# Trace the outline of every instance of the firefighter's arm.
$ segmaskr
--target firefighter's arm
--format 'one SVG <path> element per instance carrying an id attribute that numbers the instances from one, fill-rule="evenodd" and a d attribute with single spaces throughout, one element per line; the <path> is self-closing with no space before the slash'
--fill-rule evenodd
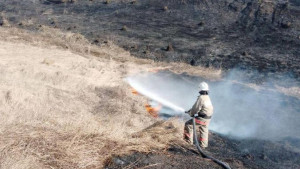
<path id="1" fill-rule="evenodd" d="M 191 110 L 187 111 L 185 111 L 185 113 L 192 117 L 194 116 L 191 114 Z"/>
<path id="2" fill-rule="evenodd" d="M 191 109 L 187 111 L 185 111 L 186 114 L 190 114 Z"/>
<path id="3" fill-rule="evenodd" d="M 199 112 L 200 98 L 198 98 L 196 102 L 195 102 L 193 106 L 188 112 L 188 114 L 192 117 Z"/>

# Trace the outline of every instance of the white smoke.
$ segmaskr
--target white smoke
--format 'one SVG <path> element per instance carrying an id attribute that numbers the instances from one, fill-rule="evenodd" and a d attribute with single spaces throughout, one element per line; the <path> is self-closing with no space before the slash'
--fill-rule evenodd
<path id="1" fill-rule="evenodd" d="M 265 139 L 278 139 L 290 136 L 295 137 L 300 137 L 300 127 L 299 118 L 300 120 L 299 105 L 300 101 L 298 99 L 282 95 L 280 93 L 268 90 L 256 90 L 238 83 L 233 82 L 233 77 L 236 81 L 237 76 L 234 70 L 228 77 L 221 81 L 212 82 L 208 81 L 210 88 L 210 96 L 214 106 L 214 114 L 210 125 L 210 129 L 216 132 L 227 135 L 240 138 L 249 138 L 249 137 Z M 126 78 L 129 84 L 142 94 L 161 104 L 174 110 L 174 111 L 167 110 L 167 114 L 174 115 L 183 114 L 184 110 L 189 110 L 197 99 L 198 93 L 197 85 L 204 80 L 198 77 L 192 77 L 173 74 L 169 72 L 162 72 L 158 73 L 146 73 Z"/>

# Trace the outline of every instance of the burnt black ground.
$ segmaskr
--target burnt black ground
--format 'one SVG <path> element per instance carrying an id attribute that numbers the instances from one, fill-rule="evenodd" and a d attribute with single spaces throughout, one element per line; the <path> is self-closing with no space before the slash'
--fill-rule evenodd
<path id="1" fill-rule="evenodd" d="M 103 0 L 79 0 L 74 3 L 52 3 L 45 0 L 34 0 L 30 1 L 22 0 L 0 0 L 0 11 L 13 25 L 31 30 L 37 30 L 40 25 L 45 25 L 82 34 L 92 42 L 99 45 L 109 40 L 128 50 L 137 57 L 148 58 L 158 61 L 176 62 L 180 61 L 196 65 L 219 68 L 226 70 L 233 68 L 256 70 L 264 77 L 274 76 L 278 78 L 282 76 L 299 77 L 300 73 L 300 8 L 297 0 L 286 1 L 272 0 L 267 2 L 255 0 L 163 0 L 112 1 L 106 5 Z M 167 48 L 170 43 L 172 47 L 169 51 Z M 31 20 L 33 24 L 25 24 Z"/>
<path id="2" fill-rule="evenodd" d="M 237 140 L 230 138 L 224 137 L 214 133 L 210 133 L 210 146 L 205 150 L 208 154 L 229 164 L 231 168 L 253 168 L 257 169 L 284 168 L 300 168 L 300 150 L 296 151 L 290 147 L 288 143 L 284 144 L 276 142 L 257 140 Z M 136 152 L 125 156 L 115 156 L 107 160 L 106 167 L 108 169 L 121 168 L 125 167 L 132 168 L 144 168 L 142 167 L 151 168 L 204 168 L 202 169 L 211 168 L 223 168 L 209 160 L 205 159 L 200 156 L 194 146 L 184 144 L 176 140 L 166 151 L 157 153 L 140 153 Z"/>

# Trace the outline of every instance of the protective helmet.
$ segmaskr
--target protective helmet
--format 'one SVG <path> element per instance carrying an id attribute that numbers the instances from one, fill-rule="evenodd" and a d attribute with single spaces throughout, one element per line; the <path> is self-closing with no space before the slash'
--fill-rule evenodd
<path id="1" fill-rule="evenodd" d="M 205 82 L 201 82 L 199 85 L 199 91 L 209 91 L 209 87 L 207 83 Z"/>

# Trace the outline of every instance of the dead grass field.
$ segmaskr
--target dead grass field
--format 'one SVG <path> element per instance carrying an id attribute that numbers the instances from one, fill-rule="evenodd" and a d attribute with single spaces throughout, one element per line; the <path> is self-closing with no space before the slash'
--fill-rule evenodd
<path id="1" fill-rule="evenodd" d="M 149 60 L 138 59 L 131 57 L 129 53 L 110 43 L 102 47 L 92 46 L 81 35 L 70 33 L 64 33 L 54 29 L 42 27 L 39 33 L 35 34 L 12 28 L 0 28 L 0 78 L 0 165 L 0 169 L 13 168 L 102 168 L 104 163 L 108 163 L 111 155 L 127 153 L 131 151 L 138 151 L 145 152 L 162 150 L 172 140 L 181 138 L 182 124 L 175 119 L 163 122 L 154 119 L 147 114 L 144 108 L 145 98 L 141 96 L 132 95 L 130 88 L 123 80 L 127 75 L 141 71 L 146 71 L 154 69 L 164 69 L 166 65 L 155 63 Z M 187 72 L 192 70 L 189 66 L 182 64 L 181 67 L 186 67 Z M 198 73 L 204 73 L 204 69 L 199 69 Z M 218 71 L 210 73 L 217 76 Z M 172 64 L 168 69 L 173 69 Z"/>

